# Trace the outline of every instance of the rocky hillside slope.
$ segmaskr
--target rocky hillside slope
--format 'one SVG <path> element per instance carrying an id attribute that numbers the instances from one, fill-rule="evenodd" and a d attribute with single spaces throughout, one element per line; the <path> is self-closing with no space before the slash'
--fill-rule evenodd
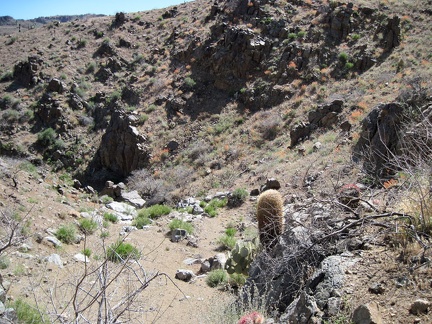
<path id="1" fill-rule="evenodd" d="M 244 189 L 252 195 L 239 210 L 235 203 L 221 212 L 223 221 L 215 225 L 205 212 L 198 234 L 215 239 L 205 225 L 227 227 L 227 222 L 238 229 L 237 240 L 250 240 L 244 229 L 255 226 L 255 196 L 272 186 L 283 195 L 286 230 L 271 253 L 258 253 L 248 273 L 248 281 L 235 297 L 242 302 L 252 298 L 246 309 L 256 308 L 277 322 L 302 323 L 326 321 L 360 323 L 355 314 L 369 313 L 387 323 L 430 322 L 427 308 L 411 310 L 416 299 L 430 299 L 429 264 L 430 198 L 431 62 L 431 2 L 386 0 L 372 3 L 360 0 L 347 3 L 334 1 L 255 1 L 241 0 L 209 1 L 199 0 L 160 10 L 132 13 L 118 13 L 113 17 L 91 17 L 65 22 L 54 21 L 40 27 L 0 37 L 0 110 L 1 206 L 4 220 L 18 216 L 30 218 L 29 240 L 45 242 L 47 228 L 52 235 L 61 224 L 104 215 L 104 199 L 127 200 L 122 193 L 135 192 L 135 198 L 149 206 L 159 204 L 174 207 L 183 199 L 192 197 L 205 201 L 204 197 Z M 64 254 L 82 251 L 83 241 L 65 249 Z M 123 221 L 129 224 L 136 214 L 126 212 Z M 200 206 L 185 205 L 182 213 Z M 156 226 L 166 226 L 167 218 Z"/>

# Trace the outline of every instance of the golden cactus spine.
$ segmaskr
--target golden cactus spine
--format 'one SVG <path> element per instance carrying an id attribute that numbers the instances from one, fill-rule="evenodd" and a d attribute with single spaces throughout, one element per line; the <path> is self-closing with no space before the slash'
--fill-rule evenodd
<path id="1" fill-rule="evenodd" d="M 267 249 L 271 248 L 276 242 L 277 237 L 282 234 L 284 225 L 283 222 L 283 202 L 281 194 L 277 191 L 272 189 L 263 192 L 258 198 L 257 209 L 257 215 L 259 234 L 261 244 Z"/>

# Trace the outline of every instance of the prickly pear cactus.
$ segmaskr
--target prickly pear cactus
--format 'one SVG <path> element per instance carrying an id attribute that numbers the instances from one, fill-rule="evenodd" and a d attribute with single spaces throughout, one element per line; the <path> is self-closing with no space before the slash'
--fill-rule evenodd
<path id="1" fill-rule="evenodd" d="M 228 258 L 225 267 L 226 271 L 230 274 L 236 273 L 239 274 L 247 275 L 251 264 L 254 258 L 256 253 L 257 247 L 256 243 L 248 241 L 249 242 L 238 241 L 232 251 L 228 254 Z"/>

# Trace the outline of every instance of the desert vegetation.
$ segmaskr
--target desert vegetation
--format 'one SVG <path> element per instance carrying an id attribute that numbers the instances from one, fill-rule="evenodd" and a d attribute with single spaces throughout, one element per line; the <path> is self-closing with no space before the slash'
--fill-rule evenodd
<path id="1" fill-rule="evenodd" d="M 364 313 L 370 314 L 369 323 L 427 323 L 431 321 L 430 238 L 432 231 L 431 171 L 432 95 L 430 3 L 408 0 L 361 1 L 259 1 L 228 0 L 213 2 L 197 0 L 164 9 L 104 16 L 36 20 L 33 28 L 17 27 L 14 18 L 0 19 L 0 147 L 0 302 L 6 309 L 0 320 L 16 322 L 135 323 L 248 323 L 254 321 L 281 323 L 365 323 Z"/>

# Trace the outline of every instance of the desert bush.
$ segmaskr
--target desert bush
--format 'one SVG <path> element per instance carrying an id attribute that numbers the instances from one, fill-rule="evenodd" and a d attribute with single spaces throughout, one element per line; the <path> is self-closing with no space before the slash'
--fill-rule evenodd
<path id="1" fill-rule="evenodd" d="M 225 207 L 227 204 L 227 200 L 226 198 L 222 199 L 214 198 L 204 207 L 204 211 L 211 217 L 216 217 L 218 213 L 217 210 L 218 208 Z"/>
<path id="2" fill-rule="evenodd" d="M 56 139 L 56 135 L 55 131 L 51 128 L 48 128 L 38 133 L 37 139 L 39 143 L 43 145 L 48 147 L 54 144 Z"/>
<path id="3" fill-rule="evenodd" d="M 109 261 L 117 263 L 125 261 L 129 259 L 139 259 L 141 255 L 141 254 L 138 249 L 131 244 L 130 243 L 126 243 L 121 240 L 119 240 L 109 246 L 107 250 L 107 258 Z"/>
<path id="4" fill-rule="evenodd" d="M 191 89 L 192 88 L 196 85 L 196 81 L 195 81 L 190 77 L 186 77 L 184 80 L 184 82 L 187 88 Z"/>
<path id="5" fill-rule="evenodd" d="M 142 229 L 146 226 L 151 224 L 152 222 L 152 220 L 147 216 L 138 216 L 133 220 L 132 225 L 138 228 L 138 229 Z"/>
<path id="6" fill-rule="evenodd" d="M 7 305 L 14 309 L 16 313 L 17 317 L 19 323 L 32 324 L 40 324 L 49 323 L 48 317 L 37 307 L 33 306 L 27 302 L 20 298 Z"/>
<path id="7" fill-rule="evenodd" d="M 222 269 L 217 269 L 209 272 L 207 276 L 206 281 L 207 285 L 213 288 L 216 287 L 227 284 L 229 279 L 228 275 L 226 271 Z"/>
<path id="8" fill-rule="evenodd" d="M 236 188 L 231 194 L 228 198 L 228 206 L 231 207 L 236 207 L 241 205 L 246 201 L 249 194 L 246 189 L 242 188 Z"/>
<path id="9" fill-rule="evenodd" d="M 156 219 L 160 217 L 160 216 L 167 215 L 171 212 L 172 208 L 166 205 L 163 205 L 158 204 L 142 209 L 138 212 L 138 217 L 147 217 L 151 219 Z"/>
<path id="10" fill-rule="evenodd" d="M 348 54 L 344 52 L 341 52 L 338 56 L 339 60 L 343 63 L 344 63 L 348 62 L 348 58 L 349 58 Z"/>
<path id="11" fill-rule="evenodd" d="M 0 269 L 2 269 L 3 270 L 8 268 L 10 264 L 10 259 L 5 256 L 0 256 Z"/>
<path id="12" fill-rule="evenodd" d="M 69 224 L 59 227 L 55 233 L 56 238 L 60 240 L 62 242 L 66 244 L 71 244 L 75 242 L 76 240 L 76 227 L 72 224 Z"/>
<path id="13" fill-rule="evenodd" d="M 86 218 L 84 218 L 79 220 L 79 228 L 84 234 L 89 235 L 93 234 L 96 230 L 97 230 L 98 226 L 97 222 L 92 219 Z"/>
<path id="14" fill-rule="evenodd" d="M 275 113 L 270 111 L 265 111 L 255 116 L 256 120 L 253 127 L 260 135 L 262 139 L 271 141 L 275 139 L 279 133 L 281 129 L 283 123 L 281 117 Z"/>
<path id="15" fill-rule="evenodd" d="M 82 48 L 86 46 L 87 44 L 87 40 L 83 39 L 80 39 L 77 44 L 77 48 Z"/>
<path id="16" fill-rule="evenodd" d="M 192 234 L 194 231 L 194 227 L 192 223 L 178 219 L 174 219 L 170 222 L 169 227 L 169 229 L 172 231 L 176 229 L 184 229 L 188 234 Z"/>
<path id="17" fill-rule="evenodd" d="M 96 70 L 97 66 L 96 62 L 92 61 L 94 62 L 89 62 L 86 66 L 86 72 L 87 74 L 94 73 Z"/>
<path id="18" fill-rule="evenodd" d="M 87 257 L 90 257 L 92 253 L 91 249 L 87 248 L 86 248 L 82 250 L 82 254 Z"/>
<path id="19" fill-rule="evenodd" d="M 228 227 L 225 231 L 224 235 L 219 238 L 218 241 L 222 248 L 231 250 L 232 249 L 233 249 L 237 241 L 235 238 L 235 233 L 236 235 L 237 231 L 234 227 Z"/>
<path id="20" fill-rule="evenodd" d="M 7 71 L 3 73 L 0 77 L 0 82 L 5 82 L 12 81 L 13 79 L 13 72 L 11 71 Z"/>
<path id="21" fill-rule="evenodd" d="M 166 201 L 170 201 L 170 192 L 174 190 L 174 186 L 166 181 L 162 179 L 156 179 L 153 175 L 149 170 L 145 169 L 141 169 L 139 170 L 133 171 L 131 175 L 127 179 L 127 183 L 128 187 L 132 190 L 137 190 L 142 197 L 147 200 L 149 204 L 162 202 Z M 176 170 L 168 170 L 171 175 Z M 187 179 L 183 179 L 183 181 L 187 181 Z M 174 173 L 173 176 L 177 176 Z M 172 181 L 174 180 L 170 179 Z"/>
<path id="22" fill-rule="evenodd" d="M 118 222 L 118 218 L 115 214 L 109 213 L 104 213 L 103 217 L 104 219 L 104 220 L 108 221 L 112 223 L 116 223 Z"/>
<path id="23" fill-rule="evenodd" d="M 223 249 L 227 249 L 230 250 L 234 248 L 237 241 L 235 237 L 225 234 L 218 239 L 218 243 L 220 244 Z"/>

